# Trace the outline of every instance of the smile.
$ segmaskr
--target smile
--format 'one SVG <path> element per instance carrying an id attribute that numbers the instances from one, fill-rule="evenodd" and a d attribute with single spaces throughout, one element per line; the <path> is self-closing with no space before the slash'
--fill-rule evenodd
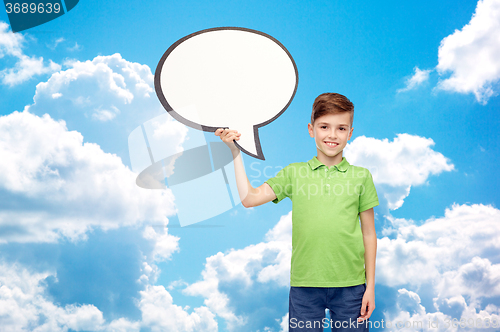
<path id="1" fill-rule="evenodd" d="M 339 145 L 337 144 L 339 143 L 329 142 L 324 141 L 325 144 L 330 147 L 335 147 Z"/>

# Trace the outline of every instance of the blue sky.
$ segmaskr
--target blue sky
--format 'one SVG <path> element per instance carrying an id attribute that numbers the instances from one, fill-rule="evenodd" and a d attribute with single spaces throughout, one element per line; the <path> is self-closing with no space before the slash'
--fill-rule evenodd
<path id="1" fill-rule="evenodd" d="M 128 134 L 145 122 L 166 113 L 154 93 L 153 76 L 159 59 L 171 44 L 194 31 L 221 26 L 236 26 L 259 30 L 276 38 L 290 51 L 298 67 L 299 81 L 296 96 L 285 114 L 259 131 L 265 161 L 243 156 L 248 176 L 257 186 L 289 163 L 310 160 L 316 153 L 315 144 L 306 131 L 313 99 L 322 92 L 344 93 L 355 105 L 353 138 L 344 153 L 350 163 L 371 169 L 381 204 L 375 208 L 378 246 L 374 321 L 415 323 L 439 320 L 439 327 L 424 330 L 447 331 L 452 319 L 472 319 L 500 321 L 500 197 L 498 192 L 500 77 L 500 1 L 383 2 L 363 1 L 240 1 L 186 2 L 81 1 L 73 10 L 55 20 L 20 33 L 11 33 L 6 12 L 0 12 L 0 331 L 286 331 L 291 239 L 291 201 L 246 209 L 240 205 L 193 227 L 180 227 L 171 190 L 146 190 L 136 187 L 128 150 Z M 172 151 L 183 147 L 188 129 L 169 117 L 162 124 L 165 149 Z M 212 134 L 204 134 L 207 141 L 216 141 Z"/>

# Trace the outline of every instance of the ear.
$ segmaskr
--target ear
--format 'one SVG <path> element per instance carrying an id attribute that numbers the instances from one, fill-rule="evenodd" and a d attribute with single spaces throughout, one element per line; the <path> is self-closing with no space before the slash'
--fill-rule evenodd
<path id="1" fill-rule="evenodd" d="M 313 125 L 310 123 L 308 123 L 308 129 L 310 136 L 310 137 L 314 138 L 314 136 Z"/>
<path id="2" fill-rule="evenodd" d="M 350 131 L 348 138 L 348 140 L 350 140 L 352 136 L 353 130 L 355 128 L 351 128 Z"/>

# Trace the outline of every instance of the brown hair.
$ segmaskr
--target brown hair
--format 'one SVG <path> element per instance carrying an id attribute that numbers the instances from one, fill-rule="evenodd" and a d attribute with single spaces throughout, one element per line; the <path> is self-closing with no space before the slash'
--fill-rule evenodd
<path id="1" fill-rule="evenodd" d="M 323 93 L 316 98 L 313 104 L 312 112 L 311 117 L 311 124 L 315 125 L 314 124 L 315 120 L 320 117 L 327 114 L 336 114 L 345 112 L 349 112 L 351 115 L 351 127 L 352 127 L 354 111 L 354 105 L 349 99 L 342 95 L 337 93 Z"/>

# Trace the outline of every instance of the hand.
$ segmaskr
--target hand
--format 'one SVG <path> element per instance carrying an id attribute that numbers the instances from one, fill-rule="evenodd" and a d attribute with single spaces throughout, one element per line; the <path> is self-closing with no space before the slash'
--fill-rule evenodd
<path id="1" fill-rule="evenodd" d="M 215 136 L 220 136 L 221 139 L 230 149 L 235 151 L 239 149 L 234 145 L 234 140 L 239 140 L 241 135 L 241 133 L 239 133 L 235 130 L 233 130 L 220 128 L 215 131 Z"/>
<path id="2" fill-rule="evenodd" d="M 358 322 L 360 322 L 364 320 L 367 320 L 371 315 L 375 308 L 375 298 L 374 289 L 372 288 L 366 288 L 362 301 L 361 312 L 360 310 L 360 315 L 358 318 Z"/>

